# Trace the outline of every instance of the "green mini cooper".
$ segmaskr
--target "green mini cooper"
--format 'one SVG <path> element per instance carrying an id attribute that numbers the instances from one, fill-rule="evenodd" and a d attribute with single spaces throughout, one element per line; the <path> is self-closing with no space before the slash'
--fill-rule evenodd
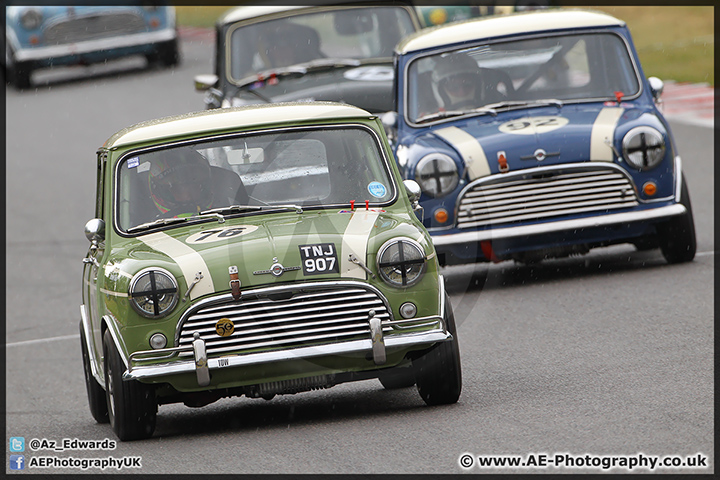
<path id="1" fill-rule="evenodd" d="M 84 229 L 91 246 L 84 261 L 80 335 L 90 412 L 98 422 L 109 422 L 121 441 L 152 436 L 159 405 L 180 402 L 193 407 L 206 405 L 222 397 L 241 396 L 270 400 L 273 396 L 331 387 L 344 382 L 378 378 L 386 389 L 416 385 L 422 399 L 429 405 L 455 403 L 461 393 L 461 369 L 455 323 L 431 239 L 416 214 L 420 189 L 414 181 L 401 181 L 380 120 L 366 111 L 345 105 L 319 102 L 245 107 L 199 112 L 140 123 L 116 133 L 98 150 L 96 214 Z"/>

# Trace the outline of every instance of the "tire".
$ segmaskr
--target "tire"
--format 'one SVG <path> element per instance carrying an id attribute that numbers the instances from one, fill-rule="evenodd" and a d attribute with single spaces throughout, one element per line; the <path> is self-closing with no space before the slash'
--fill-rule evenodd
<path id="1" fill-rule="evenodd" d="M 103 348 L 105 360 L 105 373 L 107 405 L 110 423 L 113 430 L 121 441 L 137 440 L 151 437 L 155 428 L 157 409 L 157 404 L 154 386 L 144 384 L 135 380 L 123 381 L 122 374 L 125 369 L 125 365 L 116 348 L 109 331 L 106 330 L 103 337 Z"/>
<path id="2" fill-rule="evenodd" d="M 173 67 L 180 64 L 180 52 L 177 38 L 173 40 L 159 44 L 157 44 L 155 52 L 147 55 L 148 62 L 151 64 L 156 63 L 164 67 Z"/>
<path id="3" fill-rule="evenodd" d="M 680 203 L 686 207 L 686 213 L 680 216 L 676 216 L 667 222 L 658 226 L 658 239 L 662 253 L 668 263 L 672 264 L 693 261 L 696 251 L 696 237 L 693 216 L 689 194 L 684 177 L 681 179 L 681 192 Z"/>
<path id="4" fill-rule="evenodd" d="M 80 338 L 84 375 L 87 394 L 90 411 L 94 419 L 101 424 L 109 422 L 108 410 L 105 390 L 101 386 L 95 379 L 92 374 L 89 355 L 87 347 L 86 338 L 82 324 L 80 321 Z"/>
<path id="5" fill-rule="evenodd" d="M 391 369 L 379 375 L 379 381 L 385 389 L 391 390 L 412 387 L 416 382 L 413 368 L 400 367 L 402 368 L 397 368 Z"/>
<path id="6" fill-rule="evenodd" d="M 31 86 L 31 70 L 28 66 L 21 64 L 15 64 L 12 75 L 13 75 L 12 83 L 16 89 L 21 90 L 29 89 Z"/>
<path id="7" fill-rule="evenodd" d="M 31 64 L 26 62 L 19 63 L 15 61 L 14 56 L 9 46 L 8 47 L 7 56 L 6 55 L 5 78 L 6 82 L 11 83 L 17 90 L 22 90 L 30 88 L 31 84 L 31 75 L 32 71 Z"/>
<path id="8" fill-rule="evenodd" d="M 462 380 L 461 365 L 457 333 L 454 317 L 449 299 L 446 293 L 445 300 L 446 309 L 445 320 L 448 330 L 452 335 L 454 339 L 438 343 L 422 356 L 413 361 L 418 392 L 426 404 L 430 406 L 456 403 L 461 393 L 462 387 Z"/>

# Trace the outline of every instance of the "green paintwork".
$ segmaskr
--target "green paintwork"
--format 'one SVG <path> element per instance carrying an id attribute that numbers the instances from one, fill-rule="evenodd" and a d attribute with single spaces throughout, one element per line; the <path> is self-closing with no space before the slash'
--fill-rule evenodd
<path id="1" fill-rule="evenodd" d="M 438 266 L 430 236 L 412 211 L 381 124 L 377 118 L 358 108 L 335 104 L 305 104 L 250 107 L 202 112 L 146 122 L 123 130 L 112 136 L 99 151 L 99 160 L 103 175 L 101 217 L 105 222 L 105 237 L 96 255 L 101 268 L 86 267 L 83 289 L 84 305 L 90 316 L 90 330 L 98 371 L 102 371 L 101 330 L 109 327 L 118 335 L 120 352 L 126 356 L 132 352 L 150 349 L 149 340 L 153 333 L 162 332 L 172 344 L 178 323 L 184 311 L 204 298 L 230 292 L 228 267 L 237 266 L 242 292 L 265 286 L 303 282 L 352 279 L 368 283 L 381 291 L 388 301 L 395 319 L 402 319 L 397 308 L 410 299 L 418 306 L 417 317 L 440 315 Z M 285 272 L 279 276 L 252 273 L 270 268 L 274 258 L 285 267 L 301 267 L 300 245 L 333 243 L 339 260 L 347 253 L 345 232 L 352 217 L 367 215 L 363 204 L 353 212 L 330 208 L 297 213 L 292 210 L 228 216 L 223 224 L 214 219 L 123 235 L 113 224 L 115 164 L 129 152 L 161 144 L 233 133 L 299 125 L 349 124 L 369 126 L 378 134 L 398 194 L 392 204 L 369 214 L 376 217 L 367 236 L 365 263 L 377 276 L 372 279 L 340 268 L 340 272 L 321 275 L 305 275 L 302 269 Z M 211 388 L 227 387 L 315 375 L 367 370 L 377 368 L 365 355 L 320 357 L 304 366 L 292 366 L 285 362 L 248 367 L 224 369 L 213 377 Z M 131 308 L 128 292 L 132 276 L 147 267 L 160 267 L 170 272 L 177 280 L 181 299 L 173 312 L 161 319 L 145 319 Z M 384 242 L 399 237 L 415 240 L 422 246 L 428 259 L 425 274 L 420 282 L 408 288 L 395 288 L 383 282 L 377 274 L 376 254 Z M 198 390 L 195 372 L 156 378 L 148 381 L 170 383 L 178 391 Z M 193 277 L 189 276 L 186 262 L 189 257 L 206 265 L 207 269 L 187 300 L 183 301 Z M 408 350 L 430 347 L 426 346 L 388 350 L 388 366 L 402 363 Z M 93 299 L 88 279 L 89 274 L 97 275 L 97 288 Z M 226 237 L 210 236 L 215 229 L 235 229 Z M 183 255 L 168 254 L 164 244 L 183 251 Z M 196 244 L 187 239 L 205 239 Z M 159 389 L 158 396 L 167 390 Z"/>

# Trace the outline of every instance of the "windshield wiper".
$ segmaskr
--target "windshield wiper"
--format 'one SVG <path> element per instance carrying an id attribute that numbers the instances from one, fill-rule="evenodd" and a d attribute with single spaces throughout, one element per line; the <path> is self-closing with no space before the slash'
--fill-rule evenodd
<path id="1" fill-rule="evenodd" d="M 489 108 L 493 109 L 509 107 L 537 107 L 550 105 L 554 105 L 561 109 L 564 104 L 561 100 L 557 99 L 537 99 L 539 100 L 525 101 L 513 101 L 511 100 L 494 103 L 486 105 L 484 108 Z"/>
<path id="2" fill-rule="evenodd" d="M 355 67 L 362 65 L 362 61 L 356 59 L 342 58 L 321 58 L 306 62 L 278 68 L 264 70 L 242 79 L 236 84 L 238 90 L 243 89 L 260 81 L 265 81 L 273 76 L 278 79 L 290 77 L 301 77 L 309 73 L 327 70 L 333 70 L 338 68 Z"/>
<path id="3" fill-rule="evenodd" d="M 422 116 L 415 121 L 415 123 L 423 123 L 439 119 L 470 114 L 490 114 L 497 117 L 497 112 L 490 106 L 485 106 L 471 109 L 442 111 Z"/>
<path id="4" fill-rule="evenodd" d="M 238 213 L 249 210 L 252 211 L 266 210 L 283 209 L 294 209 L 297 214 L 303 213 L 302 207 L 297 205 L 230 205 L 232 206 L 221 207 L 205 210 L 200 212 L 201 215 L 205 214 Z"/>
<path id="5" fill-rule="evenodd" d="M 149 229 L 158 226 L 163 226 L 176 223 L 181 223 L 193 220 L 211 218 L 216 218 L 220 224 L 225 222 L 225 218 L 218 213 L 207 211 L 209 212 L 202 212 L 198 215 L 184 217 L 162 218 L 135 226 L 127 229 L 128 234 L 129 233 L 136 231 Z"/>

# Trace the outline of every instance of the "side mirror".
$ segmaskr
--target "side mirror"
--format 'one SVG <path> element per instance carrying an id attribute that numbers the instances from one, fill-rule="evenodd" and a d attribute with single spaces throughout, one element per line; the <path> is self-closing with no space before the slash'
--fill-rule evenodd
<path id="1" fill-rule="evenodd" d="M 664 89 L 664 82 L 660 78 L 652 76 L 648 78 L 648 80 L 655 102 L 659 102 Z"/>
<path id="2" fill-rule="evenodd" d="M 380 115 L 380 119 L 386 133 L 389 142 L 394 150 L 396 144 L 397 138 L 397 132 L 398 116 L 396 112 L 392 111 L 388 111 Z"/>
<path id="3" fill-rule="evenodd" d="M 421 195 L 421 188 L 417 182 L 413 180 L 408 180 L 403 181 L 407 194 L 413 208 L 413 209 L 417 209 L 419 203 L 419 199 Z"/>
<path id="4" fill-rule="evenodd" d="M 202 74 L 194 76 L 194 82 L 195 90 L 199 92 L 206 91 L 216 86 L 219 79 L 217 75 L 211 74 Z"/>
<path id="5" fill-rule="evenodd" d="M 380 115 L 381 122 L 386 129 L 396 129 L 397 125 L 398 117 L 396 112 L 392 111 L 388 111 Z"/>
<path id="6" fill-rule="evenodd" d="M 87 239 L 91 242 L 91 249 L 97 249 L 98 243 L 104 241 L 105 237 L 105 222 L 101 219 L 95 218 L 88 221 L 85 226 L 85 235 Z"/>
<path id="7" fill-rule="evenodd" d="M 423 207 L 419 205 L 419 200 L 422 192 L 421 188 L 417 182 L 413 180 L 408 179 L 403 181 L 406 191 L 412 207 L 421 222 L 424 221 L 424 211 Z"/>

